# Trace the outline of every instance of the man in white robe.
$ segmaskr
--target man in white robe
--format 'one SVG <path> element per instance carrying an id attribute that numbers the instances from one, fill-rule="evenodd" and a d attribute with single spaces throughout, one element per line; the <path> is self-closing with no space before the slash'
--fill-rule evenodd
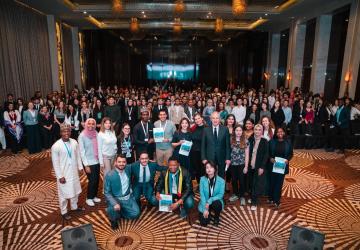
<path id="1" fill-rule="evenodd" d="M 78 199 L 79 195 L 82 191 L 80 183 L 79 175 L 79 171 L 83 172 L 83 168 L 80 156 L 80 152 L 78 144 L 76 140 L 70 138 L 71 132 L 71 127 L 66 124 L 60 126 L 60 130 L 61 138 L 53 144 L 51 150 L 52 162 L 55 173 L 57 180 L 59 202 L 61 214 L 66 221 L 72 218 L 68 213 L 67 207 L 68 203 L 68 200 L 70 200 L 70 204 L 71 210 L 78 211 L 83 211 L 84 209 L 78 207 Z"/>

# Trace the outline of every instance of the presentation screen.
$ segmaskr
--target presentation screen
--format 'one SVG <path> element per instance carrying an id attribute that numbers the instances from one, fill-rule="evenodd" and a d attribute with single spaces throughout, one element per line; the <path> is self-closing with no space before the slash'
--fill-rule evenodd
<path id="1" fill-rule="evenodd" d="M 195 78 L 198 74 L 199 69 L 199 65 L 197 64 L 195 69 L 194 64 L 185 65 L 163 64 L 147 64 L 147 75 L 148 79 L 153 80 L 175 79 L 176 80 L 190 80 Z M 195 71 L 196 69 L 196 73 L 195 75 Z"/>

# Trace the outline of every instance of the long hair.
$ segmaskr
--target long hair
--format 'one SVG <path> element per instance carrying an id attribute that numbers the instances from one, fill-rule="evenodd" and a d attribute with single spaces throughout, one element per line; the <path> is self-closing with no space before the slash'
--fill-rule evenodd
<path id="1" fill-rule="evenodd" d="M 182 128 L 181 129 L 181 125 L 184 120 L 187 121 L 188 125 L 187 133 L 188 132 L 190 132 L 190 122 L 188 118 L 184 117 L 180 120 L 179 125 L 178 132 L 181 132 Z"/>
<path id="2" fill-rule="evenodd" d="M 234 121 L 233 128 L 235 128 L 236 123 L 236 119 L 234 115 L 232 114 L 228 114 L 225 120 L 225 124 L 223 125 L 227 126 L 227 124 L 228 126 L 227 121 L 229 117 L 233 117 Z"/>
<path id="3" fill-rule="evenodd" d="M 259 124 L 262 125 L 263 119 L 267 118 L 269 121 L 269 126 L 268 133 L 270 138 L 273 138 L 274 134 L 273 131 L 275 131 L 275 127 L 274 123 L 271 118 L 267 116 L 263 116 L 260 121 Z M 263 133 L 265 132 L 265 128 L 263 125 Z"/>
<path id="4" fill-rule="evenodd" d="M 114 129 L 111 119 L 108 117 L 104 117 L 101 122 L 100 132 L 101 130 L 101 132 L 105 132 L 105 127 L 104 125 L 106 121 L 110 121 L 111 126 L 110 129 L 113 133 Z"/>
<path id="5" fill-rule="evenodd" d="M 119 142 L 122 143 L 125 137 L 125 135 L 123 131 L 123 130 L 125 126 L 129 126 L 130 127 L 130 131 L 129 135 L 131 139 L 131 126 L 127 123 L 123 123 L 123 125 L 122 125 L 120 133 L 118 137 Z"/>
<path id="6" fill-rule="evenodd" d="M 242 149 L 246 148 L 246 139 L 245 132 L 242 126 L 241 125 L 237 125 L 234 127 L 234 131 L 232 135 L 231 136 L 231 146 L 236 146 L 237 142 L 236 139 L 236 135 L 235 130 L 239 127 L 243 130 L 242 134 L 240 138 L 240 148 Z"/>

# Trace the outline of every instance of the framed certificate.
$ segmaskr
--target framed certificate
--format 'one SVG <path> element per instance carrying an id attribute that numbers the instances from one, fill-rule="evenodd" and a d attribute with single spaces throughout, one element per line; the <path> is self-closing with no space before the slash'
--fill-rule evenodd
<path id="1" fill-rule="evenodd" d="M 154 128 L 153 131 L 154 141 L 157 142 L 163 142 L 164 138 L 164 128 Z"/>
<path id="2" fill-rule="evenodd" d="M 159 202 L 159 211 L 164 212 L 172 212 L 172 209 L 171 211 L 170 206 L 172 203 L 172 195 L 170 195 L 160 194 L 161 200 Z"/>
<path id="3" fill-rule="evenodd" d="M 190 141 L 186 141 L 185 139 L 185 141 L 181 146 L 179 152 L 179 154 L 186 156 L 189 156 L 190 151 L 193 143 Z"/>

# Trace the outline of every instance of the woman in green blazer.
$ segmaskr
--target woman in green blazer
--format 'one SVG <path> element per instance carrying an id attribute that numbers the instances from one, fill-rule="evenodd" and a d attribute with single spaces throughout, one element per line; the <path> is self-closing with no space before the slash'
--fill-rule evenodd
<path id="1" fill-rule="evenodd" d="M 217 166 L 212 162 L 207 162 L 205 166 L 206 168 L 206 172 L 205 176 L 201 177 L 200 182 L 200 189 L 199 187 L 200 195 L 200 201 L 198 207 L 200 224 L 205 227 L 210 221 L 210 211 L 214 211 L 214 225 L 218 227 L 220 220 L 220 213 L 224 207 L 224 203 L 223 200 L 225 188 L 225 183 L 224 179 L 217 175 Z"/>

